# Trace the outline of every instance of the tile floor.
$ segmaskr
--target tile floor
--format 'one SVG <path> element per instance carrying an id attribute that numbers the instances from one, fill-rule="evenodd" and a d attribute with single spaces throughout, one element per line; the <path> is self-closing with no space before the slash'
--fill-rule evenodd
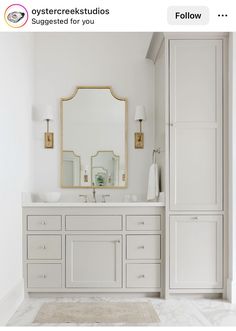
<path id="1" fill-rule="evenodd" d="M 9 326 L 39 326 L 32 323 L 39 309 L 44 302 L 51 302 L 55 301 L 60 302 L 72 302 L 76 301 L 83 302 L 92 302 L 105 301 L 118 302 L 123 301 L 127 302 L 134 301 L 148 301 L 152 303 L 160 318 L 160 326 L 236 326 L 236 306 L 220 299 L 178 298 L 171 298 L 167 300 L 156 298 L 109 298 L 99 297 L 89 298 L 83 297 L 85 298 L 30 298 L 26 299 L 8 323 Z"/>

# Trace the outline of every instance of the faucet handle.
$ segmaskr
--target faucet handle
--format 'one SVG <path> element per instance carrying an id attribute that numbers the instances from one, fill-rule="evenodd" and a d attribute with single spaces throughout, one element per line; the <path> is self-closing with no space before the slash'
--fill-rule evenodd
<path id="1" fill-rule="evenodd" d="M 84 198 L 84 202 L 87 203 L 88 201 L 88 196 L 86 194 L 82 195 L 84 194 L 80 194 L 79 197 L 83 197 Z"/>
<path id="2" fill-rule="evenodd" d="M 102 202 L 105 203 L 106 201 L 106 197 L 110 197 L 110 194 L 106 194 L 102 195 Z"/>

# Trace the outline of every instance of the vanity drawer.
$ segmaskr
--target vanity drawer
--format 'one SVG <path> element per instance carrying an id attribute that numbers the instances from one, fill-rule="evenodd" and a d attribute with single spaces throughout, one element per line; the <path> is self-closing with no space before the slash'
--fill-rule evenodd
<path id="1" fill-rule="evenodd" d="M 107 215 L 83 215 L 85 216 L 80 215 L 78 216 L 66 216 L 66 230 L 76 231 L 108 231 L 113 230 L 117 231 L 122 230 L 122 216 L 118 215 L 111 216 Z"/>
<path id="2" fill-rule="evenodd" d="M 31 288 L 60 288 L 62 285 L 62 279 L 61 264 L 28 264 L 28 271 L 27 269 L 28 277 L 28 287 Z"/>
<path id="3" fill-rule="evenodd" d="M 28 238 L 28 259 L 61 259 L 61 236 L 57 235 L 29 235 Z"/>
<path id="4" fill-rule="evenodd" d="M 141 287 L 150 288 L 160 288 L 161 284 L 161 271 L 160 264 L 127 264 L 127 287 L 130 288 L 143 288 Z"/>
<path id="5" fill-rule="evenodd" d="M 127 259 L 160 259 L 161 257 L 161 240 L 160 235 L 128 235 L 127 238 Z"/>
<path id="6" fill-rule="evenodd" d="M 35 216 L 37 215 L 33 216 L 28 216 L 27 219 L 27 230 L 30 231 L 40 231 L 53 230 L 55 231 L 60 230 L 62 229 L 62 225 L 61 216 L 49 216 L 43 215 Z"/>
<path id="7" fill-rule="evenodd" d="M 140 215 L 134 216 L 136 215 L 129 215 L 131 216 L 127 216 L 126 225 L 126 229 L 128 230 L 143 231 L 141 230 L 160 231 L 161 229 L 161 216 L 159 215 Z"/>

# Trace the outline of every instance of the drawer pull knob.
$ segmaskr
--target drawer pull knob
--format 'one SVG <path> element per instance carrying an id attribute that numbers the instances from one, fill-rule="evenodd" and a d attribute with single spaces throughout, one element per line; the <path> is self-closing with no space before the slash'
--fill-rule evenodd
<path id="1" fill-rule="evenodd" d="M 144 249 L 144 246 L 140 246 L 137 248 L 141 249 Z"/>
<path id="2" fill-rule="evenodd" d="M 42 276 L 44 279 L 47 278 L 46 274 L 43 274 Z"/>
<path id="3" fill-rule="evenodd" d="M 139 275 L 138 278 L 145 278 L 145 275 L 143 274 L 141 275 Z"/>
<path id="4" fill-rule="evenodd" d="M 142 222 L 137 223 L 140 225 L 144 225 L 145 224 L 143 220 Z"/>
<path id="5" fill-rule="evenodd" d="M 117 243 L 120 243 L 120 240 L 117 240 Z"/>
<path id="6" fill-rule="evenodd" d="M 46 225 L 46 221 L 44 219 L 41 223 L 42 225 Z"/>
<path id="7" fill-rule="evenodd" d="M 197 221 L 198 219 L 197 215 L 196 217 L 192 217 L 193 220 Z"/>
<path id="8" fill-rule="evenodd" d="M 44 245 L 41 247 L 44 251 L 46 248 L 46 246 Z"/>

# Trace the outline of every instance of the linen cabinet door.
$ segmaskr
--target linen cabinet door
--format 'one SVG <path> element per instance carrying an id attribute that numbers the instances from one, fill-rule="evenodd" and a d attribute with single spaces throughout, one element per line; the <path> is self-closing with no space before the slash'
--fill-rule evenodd
<path id="1" fill-rule="evenodd" d="M 170 210 L 176 211 L 181 210 L 203 211 L 206 210 L 222 210 L 222 171 L 223 167 L 222 156 L 222 40 L 172 40 L 170 43 Z"/>
<path id="2" fill-rule="evenodd" d="M 121 287 L 121 247 L 122 247 L 120 235 L 66 235 L 66 287 L 87 288 L 100 288 Z"/>
<path id="3" fill-rule="evenodd" d="M 207 289 L 222 288 L 223 286 L 222 274 L 223 266 L 223 223 L 222 216 L 215 215 L 213 216 L 193 216 L 170 216 L 170 289 Z"/>

